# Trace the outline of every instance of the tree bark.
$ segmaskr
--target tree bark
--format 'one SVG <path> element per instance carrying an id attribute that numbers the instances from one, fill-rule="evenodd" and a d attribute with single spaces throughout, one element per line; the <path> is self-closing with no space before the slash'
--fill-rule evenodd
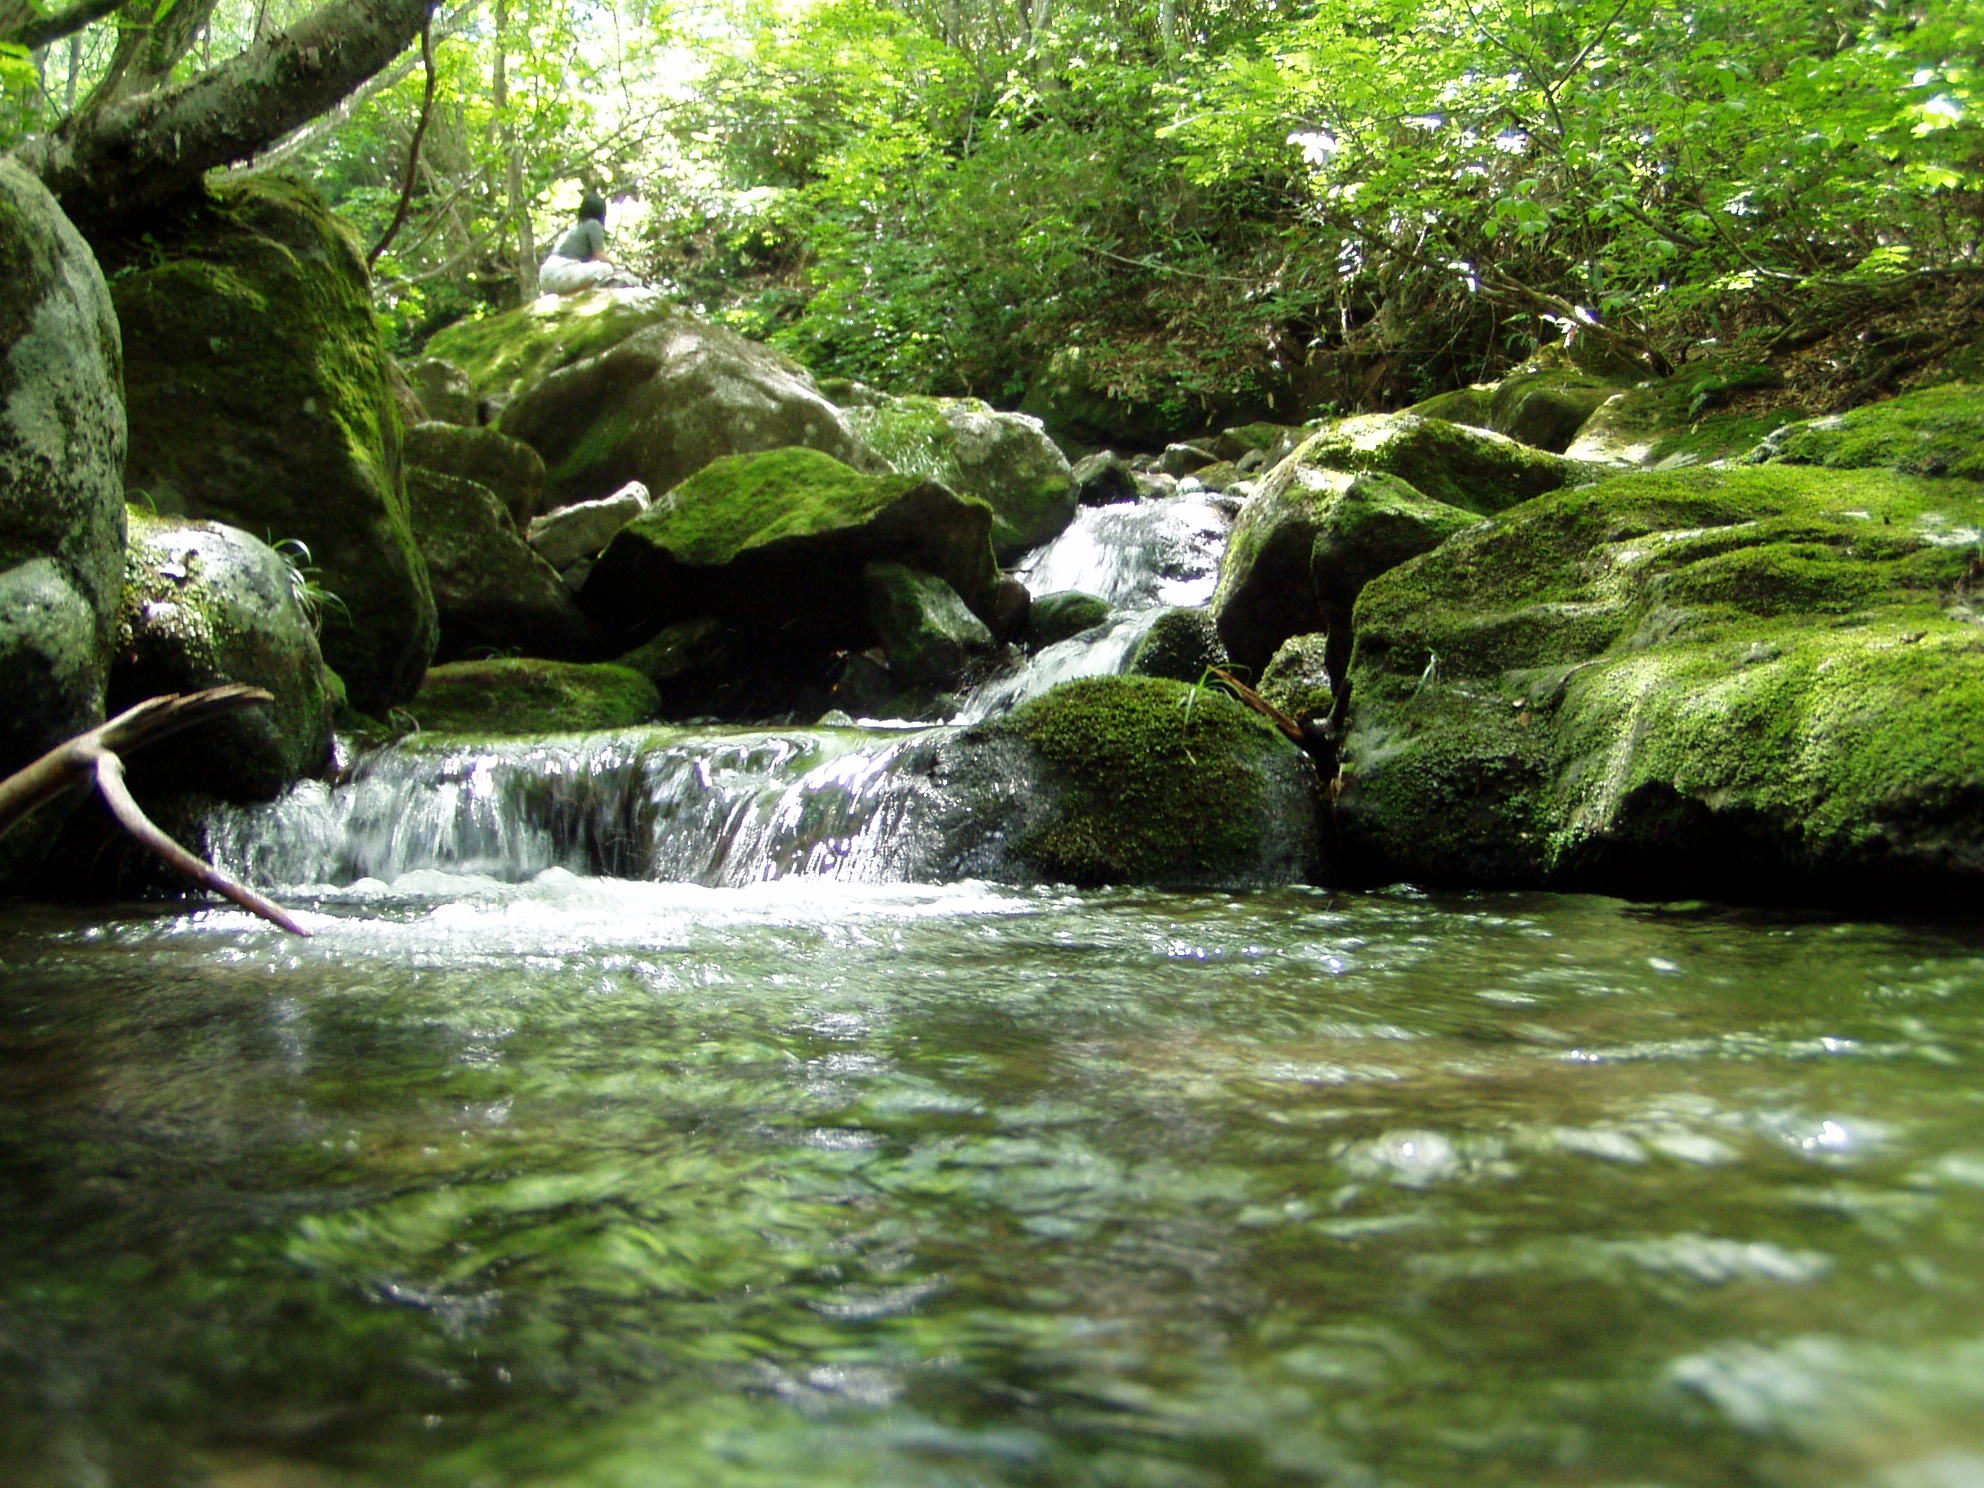
<path id="1" fill-rule="evenodd" d="M 0 9 L 0 42 L 19 45 L 31 51 L 36 50 L 62 38 L 75 35 L 94 22 L 118 10 L 126 0 L 80 0 L 75 4 L 57 13 L 44 15 L 28 4 L 10 4 Z"/>
<path id="2" fill-rule="evenodd" d="M 74 114 L 47 135 L 25 143 L 14 157 L 41 178 L 85 236 L 115 231 L 197 186 L 207 170 L 245 158 L 266 143 L 324 111 L 394 58 L 420 33 L 435 0 L 332 0 L 285 31 L 273 32 L 240 54 L 192 80 Z"/>

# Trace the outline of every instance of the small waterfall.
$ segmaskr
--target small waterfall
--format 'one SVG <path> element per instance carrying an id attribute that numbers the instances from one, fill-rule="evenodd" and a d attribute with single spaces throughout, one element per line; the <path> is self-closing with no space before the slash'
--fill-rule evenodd
<path id="1" fill-rule="evenodd" d="M 938 835 L 930 824 L 953 806 L 929 779 L 933 748 L 952 731 L 722 731 L 655 728 L 518 741 L 406 743 L 377 752 L 338 790 L 308 782 L 272 805 L 221 811 L 210 824 L 209 845 L 217 860 L 251 882 L 275 886 L 344 885 L 431 869 L 518 882 L 555 867 L 581 874 L 730 886 L 794 875 L 882 883 L 928 876 L 920 857 Z"/>
<path id="2" fill-rule="evenodd" d="M 1042 650 L 1022 670 L 987 680 L 964 697 L 956 721 L 969 724 L 999 715 L 1072 679 L 1123 672 L 1158 614 L 1166 608 L 1204 605 L 1212 598 L 1230 523 L 1229 513 L 1202 495 L 1186 495 L 1162 500 L 1083 508 L 1062 535 L 1025 557 L 1016 571 L 1034 596 L 1075 589 L 1106 600 L 1115 612 L 1104 624 Z"/>
<path id="3" fill-rule="evenodd" d="M 493 741 L 420 737 L 377 751 L 337 789 L 308 781 L 269 806 L 220 809 L 209 822 L 209 848 L 218 862 L 249 883 L 290 888 L 388 884 L 425 870 L 521 883 L 554 868 L 585 875 L 730 887 L 793 876 L 866 883 L 931 881 L 1001 874 L 1008 836 L 1026 816 L 1035 784 L 1016 776 L 999 745 L 954 727 L 766 729 L 654 727 L 607 733 Z M 1024 670 L 983 684 L 966 699 L 956 722 L 982 722 L 1073 678 L 1121 672 L 1162 610 L 1210 600 L 1228 525 L 1226 512 L 1202 496 L 1082 510 L 1066 532 L 1025 559 L 1019 571 L 1035 595 L 1076 588 L 1106 599 L 1115 610 L 1107 623 L 1039 652 Z"/>

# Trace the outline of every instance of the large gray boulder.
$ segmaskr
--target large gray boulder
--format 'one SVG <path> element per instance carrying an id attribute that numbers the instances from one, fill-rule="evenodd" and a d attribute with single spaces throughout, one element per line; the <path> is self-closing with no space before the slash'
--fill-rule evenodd
<path id="1" fill-rule="evenodd" d="M 547 508 L 599 498 L 636 479 L 656 492 L 669 490 L 721 456 L 793 447 L 818 450 L 859 469 L 883 468 L 851 429 L 842 410 L 822 396 L 804 369 L 779 353 L 679 310 L 651 322 L 601 352 L 550 372 L 522 392 L 503 414 L 502 429 L 534 446 L 547 464 Z"/>
<path id="2" fill-rule="evenodd" d="M 110 691 L 114 707 L 166 693 L 189 692 L 230 682 L 259 686 L 274 695 L 272 703 L 228 714 L 202 728 L 196 738 L 174 737 L 149 748 L 136 763 L 153 780 L 169 781 L 174 790 L 201 791 L 236 801 L 270 800 L 297 779 L 320 772 L 331 760 L 334 701 L 315 632 L 322 615 L 305 573 L 258 539 L 222 524 L 158 518 L 132 511 Z"/>
<path id="3" fill-rule="evenodd" d="M 846 411 L 851 428 L 900 473 L 940 481 L 960 493 L 987 501 L 994 513 L 993 546 L 1001 562 L 1010 563 L 1059 534 L 1073 518 L 1077 503 L 1071 467 L 1038 419 L 1023 414 L 1001 413 L 975 398 L 898 397 Z"/>
<path id="4" fill-rule="evenodd" d="M 326 612 L 322 648 L 359 708 L 376 712 L 413 696 L 437 635 L 433 600 L 410 522 L 401 468 L 400 424 L 364 261 L 348 229 L 303 186 L 261 178 L 217 191 L 158 229 L 157 241 L 113 276 L 112 289 L 124 339 L 126 395 L 130 414 L 129 486 L 162 514 L 219 520 L 271 542 L 301 541 L 340 605 Z"/>
<path id="5" fill-rule="evenodd" d="M 0 312 L 0 774 L 12 770 L 102 718 L 108 650 L 123 575 L 125 416 L 121 390 L 119 329 L 107 289 L 92 253 L 40 183 L 11 162 L 0 160 Z M 31 825 L 0 847 L 0 878 L 43 850 L 43 829 Z"/>
<path id="6" fill-rule="evenodd" d="M 804 646 L 863 647 L 875 638 L 864 589 L 864 570 L 871 562 L 899 562 L 945 580 L 981 620 L 994 620 L 999 574 L 990 546 L 991 510 L 982 501 L 958 495 L 944 485 L 900 475 L 867 475 L 809 448 L 722 458 L 659 498 L 615 537 L 587 578 L 580 601 L 608 631 L 636 633 L 695 616 L 713 615 L 786 648 Z"/>

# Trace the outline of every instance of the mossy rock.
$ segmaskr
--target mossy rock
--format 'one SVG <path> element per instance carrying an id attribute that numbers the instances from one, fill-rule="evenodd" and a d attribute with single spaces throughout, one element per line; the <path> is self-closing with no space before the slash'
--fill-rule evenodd
<path id="1" fill-rule="evenodd" d="M 735 637 L 729 628 L 711 617 L 699 617 L 666 626 L 648 641 L 614 659 L 617 664 L 640 673 L 661 688 L 698 675 L 719 671 L 735 658 Z"/>
<path id="2" fill-rule="evenodd" d="M 680 312 L 648 290 L 597 290 L 571 296 L 543 296 L 528 305 L 462 320 L 437 332 L 424 348 L 430 357 L 443 359 L 466 373 L 477 397 L 505 401 L 540 381 L 546 374 L 605 352 L 641 329 L 668 321 Z"/>
<path id="3" fill-rule="evenodd" d="M 434 604 L 409 518 L 401 468 L 400 424 L 364 261 L 347 227 L 305 186 L 259 177 L 217 190 L 172 219 L 148 251 L 113 277 L 112 290 L 123 334 L 130 441 L 127 482 L 162 514 L 219 520 L 270 542 L 297 540 L 307 545 L 323 586 L 342 602 L 324 616 L 323 649 L 362 709 L 378 711 L 412 694 L 434 648 Z"/>
<path id="4" fill-rule="evenodd" d="M 514 736 L 616 729 L 642 724 L 655 717 L 661 702 L 654 683 L 631 668 L 610 663 L 581 664 L 528 658 L 503 658 L 449 663 L 432 668 L 409 710 L 423 731 Z"/>
<path id="5" fill-rule="evenodd" d="M 1251 668 L 1261 668 L 1281 643 L 1293 635 L 1344 628 L 1358 591 L 1374 576 L 1427 550 L 1481 520 L 1474 512 L 1433 500 L 1403 480 L 1387 474 L 1354 475 L 1289 460 L 1276 470 L 1258 495 L 1243 508 L 1227 548 L 1211 608 L 1224 643 L 1236 660 Z"/>
<path id="6" fill-rule="evenodd" d="M 1970 482 L 1772 466 L 1628 476 L 1528 503 L 1371 582 L 1358 602 L 1338 822 L 1375 872 L 1438 881 L 1743 897 L 1973 898 L 1984 869 L 1984 632 L 1967 607 L 1984 487 Z"/>
<path id="7" fill-rule="evenodd" d="M 441 626 L 436 656 L 445 662 L 485 653 L 514 652 L 532 656 L 578 659 L 601 655 L 600 641 L 556 571 L 526 543 L 500 499 L 482 483 L 415 466 L 407 475 L 408 490 Z"/>
<path id="8" fill-rule="evenodd" d="M 938 481 L 965 495 L 983 499 L 993 510 L 992 546 L 1001 562 L 1010 563 L 1059 534 L 1073 518 L 1077 502 L 1069 461 L 1051 441 L 1038 420 L 1022 414 L 1002 413 L 973 398 L 900 397 L 848 411 L 850 428 L 899 473 Z"/>
<path id="9" fill-rule="evenodd" d="M 92 252 L 40 181 L 11 161 L 0 160 L 0 343 L 0 776 L 18 768 L 64 740 L 100 722 L 123 566 L 125 431 L 118 325 L 111 298 Z M 52 848 L 65 806 L 40 809 L 0 842 L 0 882 L 34 876 Z"/>
<path id="10" fill-rule="evenodd" d="M 531 447 L 490 427 L 466 427 L 432 419 L 404 430 L 404 464 L 479 483 L 495 494 L 518 529 L 525 528 L 540 510 L 547 472 L 540 457 Z"/>
<path id="11" fill-rule="evenodd" d="M 873 638 L 861 577 L 870 562 L 900 562 L 945 580 L 980 618 L 988 620 L 999 577 L 988 540 L 993 513 L 985 503 L 908 475 L 867 475 L 812 449 L 789 449 L 719 459 L 660 499 L 616 535 L 589 576 L 581 596 L 586 608 L 610 628 L 632 630 L 713 614 L 757 635 L 777 635 L 783 643 L 863 646 Z"/>
<path id="12" fill-rule="evenodd" d="M 1021 742 L 1043 760 L 1050 801 L 1012 845 L 1021 860 L 1045 878 L 1087 885 L 1127 883 L 1165 887 L 1241 887 L 1302 881 L 1312 872 L 1317 846 L 1314 776 L 1306 757 L 1271 725 L 1221 692 L 1154 677 L 1104 677 L 1066 683 L 986 728 L 991 737 Z"/>
<path id="13" fill-rule="evenodd" d="M 1618 384 L 1574 370 L 1526 370 L 1515 372 L 1495 386 L 1488 402 L 1486 426 L 1529 446 L 1560 453 L 1568 448 L 1592 414 L 1620 390 Z"/>
<path id="14" fill-rule="evenodd" d="M 1571 458 L 1617 467 L 1681 468 L 1741 456 L 1768 432 L 1802 413 L 1788 398 L 1757 409 L 1730 412 L 1726 405 L 1735 398 L 1750 400 L 1783 387 L 1785 378 L 1776 368 L 1714 356 L 1688 365 L 1668 377 L 1645 381 L 1602 402 L 1585 421 L 1565 453 Z"/>
<path id="15" fill-rule="evenodd" d="M 1269 703 L 1300 721 L 1330 718 L 1335 700 L 1330 636 L 1317 632 L 1294 636 L 1282 643 L 1260 675 L 1258 690 Z"/>
<path id="16" fill-rule="evenodd" d="M 1480 428 L 1490 427 L 1490 403 L 1496 384 L 1486 383 L 1467 386 L 1439 394 L 1408 407 L 1404 412 L 1420 417 Z"/>
<path id="17" fill-rule="evenodd" d="M 1886 469 L 1908 474 L 1984 479 L 1984 384 L 1948 384 L 1912 392 L 1842 414 L 1796 423 L 1772 433 L 1757 452 L 1758 459 L 1841 469 Z"/>
<path id="18" fill-rule="evenodd" d="M 1077 590 L 1063 590 L 1039 596 L 1032 601 L 1029 623 L 1030 628 L 1029 641 L 1036 648 L 1042 648 L 1070 638 L 1105 622 L 1113 612 L 1108 601 L 1098 596 Z"/>
<path id="19" fill-rule="evenodd" d="M 1574 461 L 1520 444 L 1493 432 L 1409 414 L 1375 414 L 1343 419 L 1324 426 L 1300 445 L 1268 478 L 1273 482 L 1292 466 L 1352 473 L 1383 473 L 1399 477 L 1433 500 L 1480 514 L 1490 514 L 1588 477 L 1589 472 Z"/>
<path id="20" fill-rule="evenodd" d="M 1190 683 L 1202 682 L 1209 667 L 1231 665 L 1210 609 L 1203 607 L 1174 607 L 1159 611 L 1132 654 L 1126 671 L 1136 675 L 1165 677 Z"/>
<path id="21" fill-rule="evenodd" d="M 862 574 L 870 613 L 897 685 L 909 687 L 944 687 L 956 684 L 970 663 L 993 652 L 996 644 L 989 628 L 968 610 L 951 585 L 934 576 L 900 563 L 885 562 L 868 564 Z"/>
<path id="22" fill-rule="evenodd" d="M 281 555 L 246 533 L 215 523 L 162 519 L 134 509 L 130 514 L 125 581 L 110 680 L 110 706 L 120 710 L 150 697 L 235 683 L 261 687 L 273 700 L 208 722 L 193 735 L 168 738 L 132 761 L 139 782 L 156 781 L 175 792 L 200 791 L 232 801 L 270 800 L 299 778 L 321 772 L 330 762 L 336 698 L 317 641 L 311 589 L 304 575 Z"/>

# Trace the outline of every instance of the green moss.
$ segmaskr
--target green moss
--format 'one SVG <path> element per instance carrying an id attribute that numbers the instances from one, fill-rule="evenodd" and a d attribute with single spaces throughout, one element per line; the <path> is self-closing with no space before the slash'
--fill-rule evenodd
<path id="1" fill-rule="evenodd" d="M 1345 472 L 1380 472 L 1399 476 L 1429 498 L 1476 513 L 1492 513 L 1561 487 L 1582 476 L 1582 468 L 1557 456 L 1445 421 L 1406 415 L 1366 415 L 1330 424 L 1304 442 L 1291 458 L 1306 466 Z"/>
<path id="2" fill-rule="evenodd" d="M 1260 780 L 1274 758 L 1293 749 L 1270 725 L 1221 693 L 1160 678 L 1110 677 L 1071 682 L 1029 703 L 992 728 L 1030 744 L 1049 762 L 1067 796 L 1054 822 L 1017 844 L 1021 857 L 1049 877 L 1086 885 L 1120 882 L 1183 885 L 1228 880 L 1250 859 L 1260 839 Z"/>
<path id="3" fill-rule="evenodd" d="M 634 520 L 629 529 L 670 549 L 682 562 L 715 566 L 728 563 L 746 548 L 763 546 L 783 538 L 816 534 L 865 521 L 892 505 L 919 482 L 911 476 L 866 476 L 828 455 L 808 449 L 792 448 L 727 457 L 712 462 Z"/>
<path id="4" fill-rule="evenodd" d="M 1128 668 L 1131 673 L 1196 683 L 1203 679 L 1209 666 L 1231 665 L 1209 608 L 1171 608 L 1160 613 L 1137 646 Z"/>
<path id="5" fill-rule="evenodd" d="M 409 709 L 423 731 L 514 736 L 628 727 L 653 719 L 659 708 L 659 696 L 653 682 L 630 668 L 609 663 L 581 664 L 522 658 L 505 658 L 485 661 L 464 661 L 431 668 Z"/>
<path id="6" fill-rule="evenodd" d="M 1950 384 L 1914 392 L 1840 415 L 1792 425 L 1769 440 L 1768 457 L 1773 460 L 1843 469 L 1881 468 L 1911 474 L 1984 479 L 1984 385 Z"/>
<path id="7" fill-rule="evenodd" d="M 1892 858 L 1915 874 L 1984 850 L 1969 837 L 1984 789 L 1984 635 L 1967 607 L 1984 515 L 1984 485 L 1886 474 L 1752 468 L 1631 476 L 1532 502 L 1371 583 L 1359 604 L 1352 676 L 1351 813 L 1385 858 L 1428 876 L 1571 882 L 1595 864 L 1607 872 L 1734 874 L 1744 851 L 1779 864 L 1787 882 L 1822 882 Z"/>
<path id="8" fill-rule="evenodd" d="M 515 309 L 461 321 L 434 334 L 424 350 L 457 365 L 468 375 L 479 397 L 508 396 L 528 388 L 549 373 L 605 351 L 646 326 L 665 321 L 679 312 L 651 298 L 596 293 L 543 299 Z"/>
<path id="9" fill-rule="evenodd" d="M 1747 453 L 1765 434 L 1807 411 L 1784 399 L 1763 408 L 1719 413 L 1733 398 L 1748 402 L 1783 386 L 1783 376 L 1774 367 L 1713 358 L 1689 364 L 1669 377 L 1649 381 L 1619 394 L 1593 412 L 1570 451 L 1574 455 L 1672 467 L 1731 458 Z"/>

